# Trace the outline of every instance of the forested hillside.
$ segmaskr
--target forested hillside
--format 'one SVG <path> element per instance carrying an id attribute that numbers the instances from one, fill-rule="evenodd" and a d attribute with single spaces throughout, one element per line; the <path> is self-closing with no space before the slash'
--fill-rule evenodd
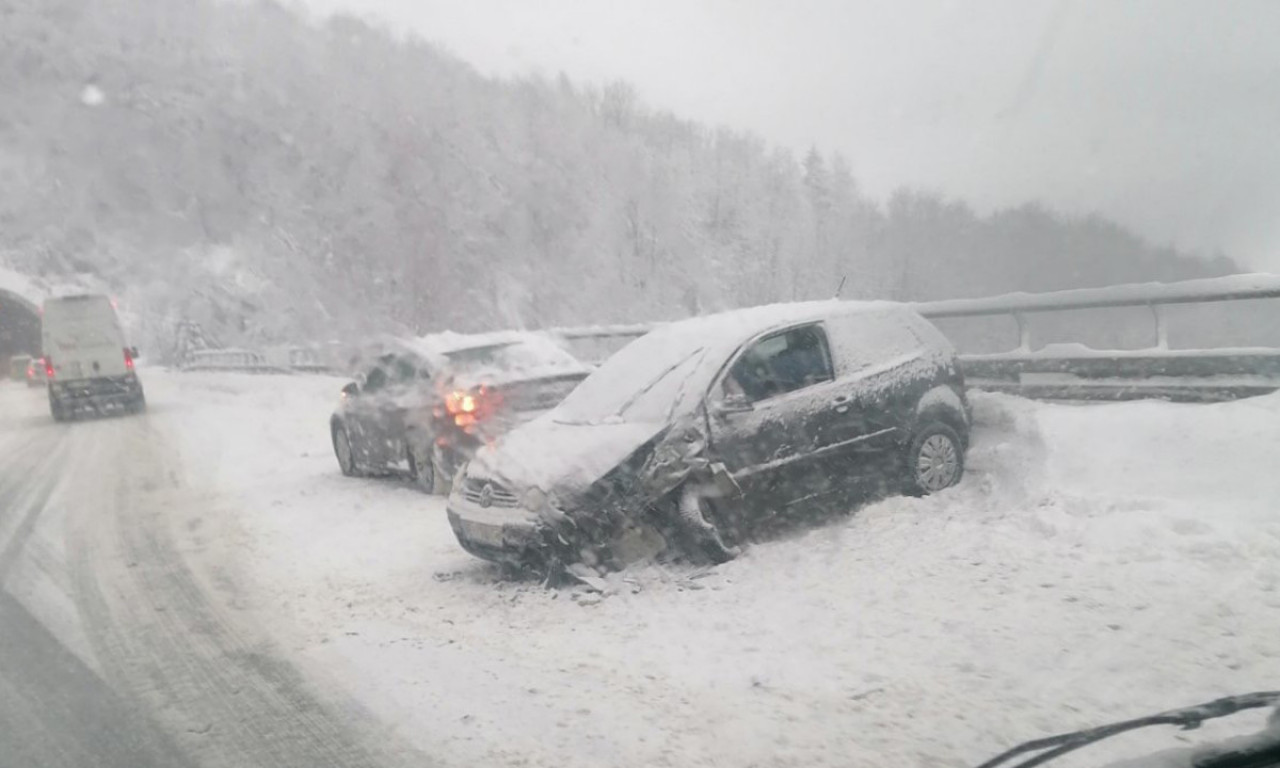
<path id="1" fill-rule="evenodd" d="M 29 274 L 90 273 L 117 287 L 151 343 L 165 346 L 179 320 L 194 320 L 227 343 L 328 339 L 384 330 L 419 331 L 655 319 L 773 300 L 832 296 L 843 278 L 845 297 L 930 298 L 1087 286 L 1127 280 L 1176 279 L 1237 271 L 1228 259 L 1200 260 L 1149 244 L 1100 218 L 1063 218 L 1032 204 L 982 217 L 958 202 L 908 190 L 879 201 L 860 192 L 853 160 L 815 150 L 801 158 L 746 134 L 699 125 L 646 108 L 627 86 L 584 87 L 564 79 L 491 80 L 421 41 L 403 41 L 348 17 L 312 25 L 274 2 L 226 3 L 209 0 L 0 0 L 0 261 Z"/>

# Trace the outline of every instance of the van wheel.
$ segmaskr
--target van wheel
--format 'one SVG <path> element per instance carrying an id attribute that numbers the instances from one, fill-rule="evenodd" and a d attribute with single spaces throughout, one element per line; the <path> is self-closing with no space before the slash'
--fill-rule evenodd
<path id="1" fill-rule="evenodd" d="M 68 416 L 61 403 L 56 399 L 50 398 L 49 402 L 51 415 L 56 422 L 63 422 L 67 420 Z"/>
<path id="2" fill-rule="evenodd" d="M 915 432 L 907 448 L 903 467 L 906 492 L 910 495 L 923 496 L 938 492 L 959 482 L 964 470 L 964 444 L 954 429 L 942 422 L 928 422 Z"/>
<path id="3" fill-rule="evenodd" d="M 331 436 L 336 457 L 343 475 L 350 477 L 358 477 L 362 474 L 357 465 L 354 458 L 354 453 L 348 432 L 340 422 L 331 426 Z"/>
<path id="4" fill-rule="evenodd" d="M 141 391 L 137 396 L 128 406 L 128 412 L 134 414 L 143 414 L 146 410 L 146 401 L 145 396 Z"/>

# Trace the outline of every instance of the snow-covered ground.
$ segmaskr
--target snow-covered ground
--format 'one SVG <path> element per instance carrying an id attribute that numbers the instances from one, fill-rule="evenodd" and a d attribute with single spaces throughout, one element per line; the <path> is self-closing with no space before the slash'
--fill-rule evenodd
<path id="1" fill-rule="evenodd" d="M 497 571 L 460 551 L 446 523 L 442 501 L 422 495 L 405 482 L 341 478 L 328 443 L 327 420 L 341 382 L 320 377 L 156 376 L 151 389 L 189 410 L 175 421 L 185 467 L 197 467 L 219 510 L 200 535 L 223 540 L 207 564 L 231 585 L 227 602 L 250 613 L 283 644 L 445 765 L 624 766 L 677 765 L 969 765 L 1021 740 L 1238 692 L 1275 687 L 1280 675 L 1280 474 L 1280 396 L 1220 405 L 1045 405 L 999 396 L 975 397 L 978 423 L 968 477 L 960 487 L 930 499 L 886 499 L 837 522 L 750 549 L 736 562 L 707 571 L 655 567 L 614 576 L 604 596 L 501 581 Z M 1206 734 L 1235 733 L 1258 724 L 1244 716 Z M 1142 745 L 1176 744 L 1171 733 L 1134 737 Z M 1123 743 L 1090 751 L 1084 764 L 1122 751 Z"/>
<path id="2" fill-rule="evenodd" d="M 461 552 L 448 528 L 442 500 L 424 496 L 406 482 L 342 478 L 328 444 L 327 421 L 342 382 L 328 377 L 144 373 L 153 410 L 146 419 L 172 456 L 183 503 L 171 508 L 168 529 L 222 611 L 258 628 L 326 690 L 339 690 L 444 766 L 953 766 L 972 765 L 1018 741 L 1241 692 L 1279 687 L 1280 673 L 1280 396 L 1216 405 L 1046 405 L 1000 396 L 975 396 L 978 425 L 965 483 L 933 498 L 883 500 L 835 522 L 750 548 L 735 562 L 709 570 L 652 567 L 613 576 L 605 595 L 502 581 L 497 570 Z M 1166 730 L 1098 747 L 1063 765 L 1086 765 L 1189 738 Z M 1194 741 L 1254 730 L 1261 714 L 1206 726 Z"/>

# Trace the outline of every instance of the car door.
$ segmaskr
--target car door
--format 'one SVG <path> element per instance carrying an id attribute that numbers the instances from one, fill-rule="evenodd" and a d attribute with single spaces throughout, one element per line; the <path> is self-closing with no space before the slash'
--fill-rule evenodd
<path id="1" fill-rule="evenodd" d="M 826 333 L 821 323 L 809 323 L 766 334 L 745 346 L 714 385 L 709 403 L 711 447 L 714 456 L 725 464 L 753 502 L 777 510 L 824 491 L 821 479 L 812 477 L 812 456 L 821 447 L 827 414 L 837 394 Z"/>
<path id="2" fill-rule="evenodd" d="M 390 377 L 387 367 L 389 356 L 383 356 L 361 376 L 362 381 L 358 394 L 349 402 L 344 417 L 344 421 L 353 451 L 359 463 L 367 467 L 381 467 L 385 463 L 380 413 Z"/>
<path id="3" fill-rule="evenodd" d="M 408 452 L 406 446 L 407 425 L 411 415 L 419 411 L 425 386 L 419 370 L 420 362 L 409 356 L 394 356 L 388 363 L 389 380 L 377 414 L 377 429 L 380 437 L 379 444 L 384 464 L 407 467 Z"/>

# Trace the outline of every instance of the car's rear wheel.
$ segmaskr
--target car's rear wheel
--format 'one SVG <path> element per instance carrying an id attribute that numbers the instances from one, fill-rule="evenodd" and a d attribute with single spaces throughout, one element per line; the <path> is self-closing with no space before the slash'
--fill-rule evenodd
<path id="1" fill-rule="evenodd" d="M 426 441 L 412 440 L 409 455 L 410 468 L 416 483 L 422 491 L 430 495 L 446 495 L 449 490 L 447 471 L 444 467 L 439 448 L 430 445 L 429 441 L 425 446 L 411 447 L 417 443 Z"/>
<path id="2" fill-rule="evenodd" d="M 907 492 L 913 495 L 926 495 L 938 492 L 959 482 L 963 474 L 964 466 L 963 442 L 953 428 L 942 422 L 930 422 L 923 425 L 915 432 L 906 452 L 904 471 Z"/>
<path id="3" fill-rule="evenodd" d="M 68 416 L 67 412 L 60 401 L 58 399 L 51 397 L 49 401 L 51 416 L 57 422 L 62 422 L 67 420 Z"/>
<path id="4" fill-rule="evenodd" d="M 350 477 L 355 477 L 361 474 L 355 460 L 354 453 L 349 435 L 344 425 L 339 423 L 332 426 L 331 431 L 334 451 L 341 470 L 344 475 Z"/>

